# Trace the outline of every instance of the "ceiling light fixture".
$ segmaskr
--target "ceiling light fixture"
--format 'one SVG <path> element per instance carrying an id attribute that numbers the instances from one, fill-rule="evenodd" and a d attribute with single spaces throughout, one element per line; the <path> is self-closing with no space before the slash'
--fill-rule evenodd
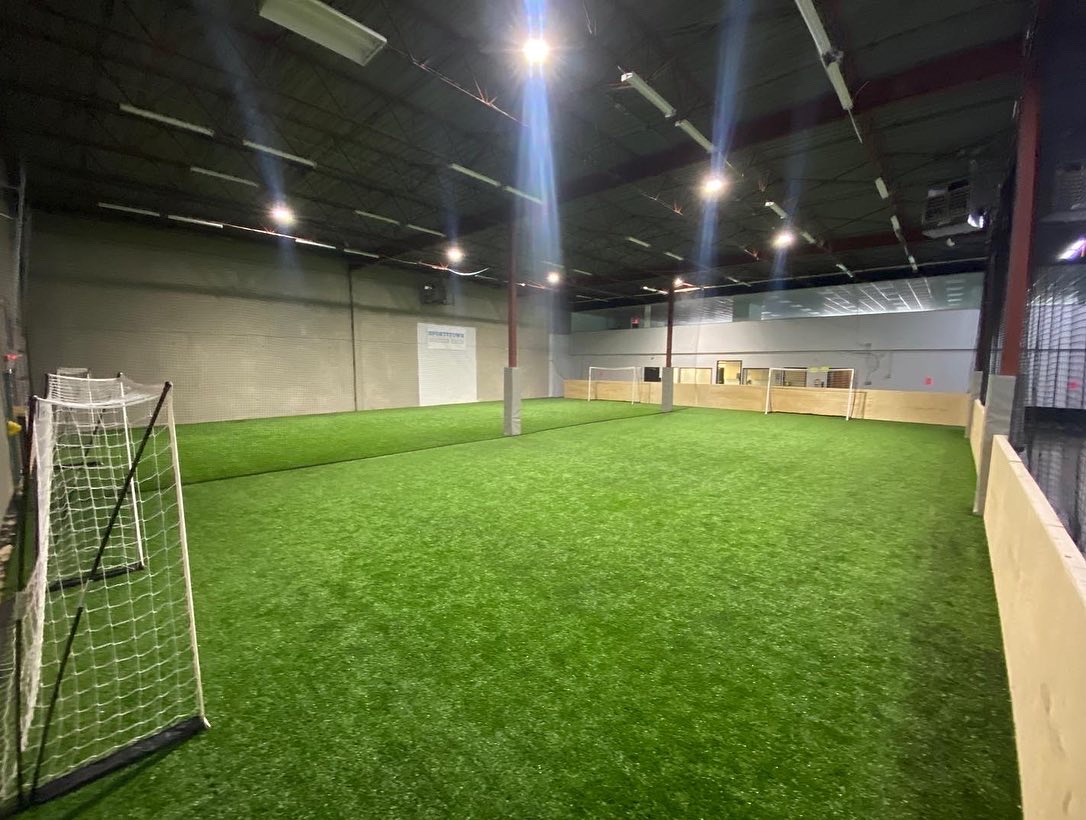
<path id="1" fill-rule="evenodd" d="M 215 136 L 215 130 L 178 119 L 124 103 L 119 103 L 119 111 L 192 132 L 211 137 Z"/>
<path id="2" fill-rule="evenodd" d="M 501 183 L 490 177 L 478 172 L 455 163 L 450 163 L 448 167 L 453 170 L 464 175 L 485 183 L 495 187 L 501 187 Z"/>
<path id="3" fill-rule="evenodd" d="M 665 251 L 664 254 L 665 255 L 680 262 L 685 261 L 682 256 L 669 251 Z"/>
<path id="4" fill-rule="evenodd" d="M 162 215 L 155 211 L 141 208 L 133 207 L 110 203 L 102 202 L 97 202 L 99 208 L 121 212 L 156 217 Z"/>
<path id="5" fill-rule="evenodd" d="M 901 224 L 896 214 L 892 214 L 890 218 L 890 222 L 893 229 L 896 233 L 901 231 Z"/>
<path id="6" fill-rule="evenodd" d="M 560 273 L 556 271 L 552 271 L 547 274 L 546 278 L 548 283 L 552 285 L 558 285 L 562 281 L 562 277 Z"/>
<path id="7" fill-rule="evenodd" d="M 374 259 L 379 259 L 381 255 L 360 250 L 344 247 L 344 252 L 348 254 L 361 256 Z"/>
<path id="8" fill-rule="evenodd" d="M 401 223 L 397 220 L 367 211 L 357 210 L 354 212 L 361 217 L 394 225 L 400 225 Z"/>
<path id="9" fill-rule="evenodd" d="M 316 247 L 333 250 L 337 248 L 333 245 L 303 238 L 295 238 L 295 242 L 298 244 Z"/>
<path id="10" fill-rule="evenodd" d="M 364 67 L 387 43 L 386 38 L 357 21 L 318 0 L 265 0 L 260 7 L 260 16 L 283 27 Z"/>
<path id="11" fill-rule="evenodd" d="M 834 50 L 831 42 L 819 15 L 813 4 L 812 0 L 796 0 L 796 5 L 815 43 L 820 55 L 831 54 Z"/>
<path id="12" fill-rule="evenodd" d="M 578 273 L 585 276 L 594 276 L 595 274 L 582 269 L 573 268 L 573 273 Z"/>
<path id="13" fill-rule="evenodd" d="M 1058 257 L 1058 261 L 1068 261 L 1082 258 L 1086 252 L 1086 237 L 1080 237 L 1068 246 Z"/>
<path id="14" fill-rule="evenodd" d="M 919 271 L 918 265 L 915 258 L 911 253 L 907 257 L 911 268 L 914 273 Z"/>
<path id="15" fill-rule="evenodd" d="M 704 179 L 701 186 L 701 191 L 703 198 L 710 199 L 714 199 L 718 198 L 723 194 L 727 187 L 727 179 L 717 174 L 711 174 Z"/>
<path id="16" fill-rule="evenodd" d="M 805 241 L 812 245 L 817 244 L 817 240 L 813 235 L 806 231 L 801 231 L 801 235 Z"/>
<path id="17" fill-rule="evenodd" d="M 455 245 L 451 245 L 446 252 L 446 257 L 451 264 L 458 264 L 464 260 L 465 255 L 462 249 Z"/>
<path id="18" fill-rule="evenodd" d="M 540 198 L 512 186 L 507 185 L 502 188 L 507 192 L 532 202 L 539 205 L 543 205 L 543 200 Z"/>
<path id="19" fill-rule="evenodd" d="M 314 168 L 317 168 L 317 163 L 311 160 L 298 155 L 248 140 L 243 140 L 243 145 L 248 148 L 264 153 Z"/>
<path id="20" fill-rule="evenodd" d="M 651 244 L 635 237 L 631 236 L 626 236 L 625 239 L 630 242 L 641 247 L 650 248 Z"/>
<path id="21" fill-rule="evenodd" d="M 236 176 L 219 172 L 213 170 L 195 166 L 191 166 L 190 171 L 194 173 L 256 188 L 260 187 L 259 183 L 251 180 Z"/>
<path id="22" fill-rule="evenodd" d="M 883 178 L 880 176 L 875 178 L 874 183 L 879 196 L 884 200 L 889 199 L 890 193 L 886 184 Z"/>
<path id="23" fill-rule="evenodd" d="M 220 229 L 224 227 L 223 223 L 206 220 L 179 215 L 169 214 L 166 218 L 173 221 Z"/>
<path id="24" fill-rule="evenodd" d="M 853 100 L 844 78 L 838 61 L 832 61 L 825 65 L 826 73 L 843 109 L 850 112 L 853 107 Z"/>
<path id="25" fill-rule="evenodd" d="M 269 214 L 274 222 L 282 227 L 288 227 L 296 221 L 295 215 L 291 208 L 282 203 L 277 203 L 270 209 Z"/>
<path id="26" fill-rule="evenodd" d="M 549 56 L 550 50 L 549 44 L 544 40 L 540 38 L 531 38 L 524 43 L 522 50 L 525 59 L 529 65 L 541 65 L 546 62 Z"/>
<path id="27" fill-rule="evenodd" d="M 675 116 L 677 110 L 668 101 L 635 72 L 627 72 L 620 76 L 621 82 L 632 88 L 659 110 L 669 119 Z"/>
<path id="28" fill-rule="evenodd" d="M 774 236 L 772 241 L 773 247 L 779 250 L 784 250 L 794 245 L 796 238 L 795 234 L 790 229 L 782 229 Z"/>
<path id="29" fill-rule="evenodd" d="M 447 236 L 441 232 L 411 223 L 406 223 L 405 227 L 418 232 L 441 237 Z"/>
<path id="30" fill-rule="evenodd" d="M 765 201 L 765 207 L 771 210 L 781 219 L 787 219 L 787 212 L 775 202 L 771 200 Z"/>
<path id="31" fill-rule="evenodd" d="M 675 126 L 681 130 L 689 136 L 707 152 L 712 153 L 714 149 L 713 143 L 706 137 L 691 123 L 685 119 L 675 121 Z"/>

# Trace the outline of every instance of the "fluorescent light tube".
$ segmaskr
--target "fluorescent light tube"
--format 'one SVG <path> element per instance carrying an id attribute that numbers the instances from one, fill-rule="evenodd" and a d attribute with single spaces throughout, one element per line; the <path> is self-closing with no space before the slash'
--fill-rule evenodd
<path id="1" fill-rule="evenodd" d="M 303 157 L 265 145 L 253 142 L 249 140 L 243 140 L 243 145 L 248 148 L 314 168 L 318 165 L 313 161 Z"/>
<path id="2" fill-rule="evenodd" d="M 485 183 L 495 187 L 501 187 L 501 183 L 498 181 L 485 175 L 455 163 L 450 163 L 448 167 L 453 170 L 464 175 Z"/>
<path id="3" fill-rule="evenodd" d="M 642 290 L 654 293 L 666 295 L 668 291 L 655 288 L 648 286 L 642 286 Z"/>
<path id="4" fill-rule="evenodd" d="M 733 276 L 727 276 L 726 278 L 730 281 L 736 284 L 742 284 L 741 280 Z"/>
<path id="5" fill-rule="evenodd" d="M 544 200 L 514 187 L 506 185 L 507 186 L 503 186 L 505 191 L 512 194 L 530 201 L 536 204 L 542 205 Z"/>
<path id="6" fill-rule="evenodd" d="M 838 62 L 831 62 L 826 64 L 825 69 L 831 84 L 838 97 L 842 108 L 847 111 L 851 111 L 853 107 L 853 100 L 842 73 Z"/>
<path id="7" fill-rule="evenodd" d="M 386 44 L 386 38 L 346 15 L 317 0 L 265 0 L 260 7 L 259 15 L 362 66 L 366 65 Z"/>
<path id="8" fill-rule="evenodd" d="M 420 226 L 410 223 L 406 223 L 405 227 L 419 232 L 440 237 L 445 237 L 446 235 L 439 231 Z"/>
<path id="9" fill-rule="evenodd" d="M 379 254 L 376 254 L 368 252 L 345 247 L 344 249 L 343 249 L 345 253 L 355 255 L 376 259 L 380 258 Z"/>
<path id="10" fill-rule="evenodd" d="M 816 45 L 819 55 L 825 55 L 834 52 L 831 42 L 819 15 L 813 4 L 812 0 L 796 0 L 796 5 Z"/>
<path id="11" fill-rule="evenodd" d="M 636 72 L 628 72 L 621 75 L 620 81 L 634 89 L 659 110 L 668 118 L 675 116 L 676 110 L 667 100 L 644 81 Z"/>
<path id="12" fill-rule="evenodd" d="M 103 202 L 98 202 L 98 207 L 105 209 L 128 213 L 157 217 L 162 214 L 151 210 Z"/>
<path id="13" fill-rule="evenodd" d="M 594 276 L 595 274 L 582 269 L 572 268 L 573 272 L 581 274 L 587 276 Z"/>
<path id="14" fill-rule="evenodd" d="M 817 241 L 813 235 L 806 231 L 801 231 L 801 236 L 810 244 L 817 244 Z"/>
<path id="15" fill-rule="evenodd" d="M 333 245 L 319 242 L 302 238 L 295 238 L 296 243 L 298 244 L 317 247 L 334 250 L 337 248 Z"/>
<path id="16" fill-rule="evenodd" d="M 174 221 L 215 228 L 220 229 L 224 227 L 223 223 L 188 217 L 179 215 L 169 214 L 167 218 Z"/>
<path id="17" fill-rule="evenodd" d="M 914 272 L 918 272 L 919 268 L 915 257 L 911 254 L 908 255 L 908 260 L 913 271 Z"/>
<path id="18" fill-rule="evenodd" d="M 770 200 L 765 202 L 765 206 L 774 212 L 777 216 L 783 220 L 787 218 L 787 214 L 782 207 L 775 202 Z"/>
<path id="19" fill-rule="evenodd" d="M 1069 245 L 1058 257 L 1058 261 L 1069 261 L 1083 256 L 1084 249 L 1086 249 L 1086 237 L 1081 237 Z"/>
<path id="20" fill-rule="evenodd" d="M 559 263 L 555 262 L 551 260 L 544 259 L 542 260 L 543 264 L 550 267 L 559 269 L 564 270 L 565 266 Z"/>
<path id="21" fill-rule="evenodd" d="M 356 214 L 365 218 L 390 224 L 397 225 L 402 224 L 397 220 L 367 211 L 359 210 L 355 210 Z"/>
<path id="22" fill-rule="evenodd" d="M 678 261 L 685 261 L 683 257 L 677 254 L 667 251 L 663 254 Z"/>
<path id="23" fill-rule="evenodd" d="M 685 119 L 676 121 L 675 125 L 681 130 L 689 136 L 709 153 L 713 151 L 714 147 L 711 141 L 706 137 L 691 123 Z"/>
<path id="24" fill-rule="evenodd" d="M 875 178 L 874 183 L 880 197 L 885 200 L 890 198 L 890 193 L 885 182 L 881 176 Z"/>
<path id="25" fill-rule="evenodd" d="M 219 172 L 213 170 L 195 166 L 191 166 L 189 171 L 199 174 L 252 187 L 256 188 L 260 187 L 259 183 L 251 180 Z"/>
<path id="26" fill-rule="evenodd" d="M 626 236 L 626 240 L 638 246 L 646 248 L 650 248 L 652 244 L 631 236 Z"/>
<path id="27" fill-rule="evenodd" d="M 119 109 L 123 112 L 138 116 L 154 121 L 211 137 L 215 134 L 214 130 L 208 128 L 127 104 L 119 103 Z"/>
<path id="28" fill-rule="evenodd" d="M 899 220 L 895 213 L 890 218 L 890 222 L 895 232 L 901 232 L 901 225 Z"/>
<path id="29" fill-rule="evenodd" d="M 852 273 L 848 267 L 840 263 L 837 263 L 836 266 L 838 269 L 852 277 Z"/>
<path id="30" fill-rule="evenodd" d="M 677 288 L 673 291 L 676 293 L 683 293 L 701 290 L 701 287 L 697 286 L 692 286 L 688 285 L 683 287 Z"/>

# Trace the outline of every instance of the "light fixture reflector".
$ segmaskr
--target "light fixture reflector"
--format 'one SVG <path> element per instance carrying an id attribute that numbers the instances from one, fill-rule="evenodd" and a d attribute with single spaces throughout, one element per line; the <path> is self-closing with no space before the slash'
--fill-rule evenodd
<path id="1" fill-rule="evenodd" d="M 119 103 L 119 109 L 123 112 L 192 132 L 211 137 L 215 135 L 215 130 L 178 119 L 124 103 Z"/>
<path id="2" fill-rule="evenodd" d="M 260 16 L 334 52 L 362 66 L 366 65 L 386 44 L 386 38 L 346 15 L 318 0 L 265 0 L 260 7 Z"/>
<path id="3" fill-rule="evenodd" d="M 258 143 L 248 140 L 243 140 L 243 145 L 248 148 L 313 168 L 317 168 L 317 163 L 304 157 L 269 146 Z"/>

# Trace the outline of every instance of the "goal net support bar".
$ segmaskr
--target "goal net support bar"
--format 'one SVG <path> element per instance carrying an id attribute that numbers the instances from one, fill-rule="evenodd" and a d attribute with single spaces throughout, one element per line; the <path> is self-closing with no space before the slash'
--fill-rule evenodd
<path id="1" fill-rule="evenodd" d="M 598 394 L 601 382 L 629 382 L 629 403 L 634 404 L 639 403 L 641 399 L 641 369 L 637 367 L 606 367 L 590 366 L 588 382 L 588 401 L 601 398 Z"/>
<path id="2" fill-rule="evenodd" d="M 778 410 L 773 405 L 774 391 L 799 389 L 809 401 L 820 401 L 828 394 L 840 395 L 841 405 L 839 412 L 819 413 L 826 415 L 841 415 L 847 420 L 852 419 L 855 403 L 855 370 L 851 368 L 829 368 L 813 370 L 804 368 L 769 367 L 768 372 L 768 379 L 765 396 L 765 415 L 774 412 L 810 412 L 803 409 L 791 410 Z M 826 386 L 806 387 L 806 378 L 809 373 L 827 373 Z M 847 375 L 847 390 L 842 387 L 829 387 L 829 373 L 835 374 L 838 380 Z M 804 383 L 796 384 L 801 378 Z"/>

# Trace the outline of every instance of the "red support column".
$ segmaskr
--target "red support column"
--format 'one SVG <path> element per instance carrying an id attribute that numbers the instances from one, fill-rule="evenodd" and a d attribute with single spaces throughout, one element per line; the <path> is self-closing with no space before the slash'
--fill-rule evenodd
<path id="1" fill-rule="evenodd" d="M 674 288 L 670 288 L 668 293 L 667 312 L 666 353 L 665 366 L 671 368 L 672 364 L 673 336 L 674 312 Z"/>
<path id="2" fill-rule="evenodd" d="M 1035 218 L 1037 173 L 1038 165 L 1041 95 L 1039 71 L 1037 64 L 1037 45 L 1035 40 L 1032 54 L 1026 59 L 1023 92 L 1020 106 L 1016 158 L 1016 179 L 1011 230 L 1008 278 L 1004 303 L 1004 339 L 999 371 L 1000 375 L 1013 376 L 1018 375 L 1025 319 Z"/>
<path id="3" fill-rule="evenodd" d="M 508 307 L 507 311 L 508 331 L 508 367 L 517 368 L 517 281 L 515 260 L 511 260 L 508 284 Z"/>

